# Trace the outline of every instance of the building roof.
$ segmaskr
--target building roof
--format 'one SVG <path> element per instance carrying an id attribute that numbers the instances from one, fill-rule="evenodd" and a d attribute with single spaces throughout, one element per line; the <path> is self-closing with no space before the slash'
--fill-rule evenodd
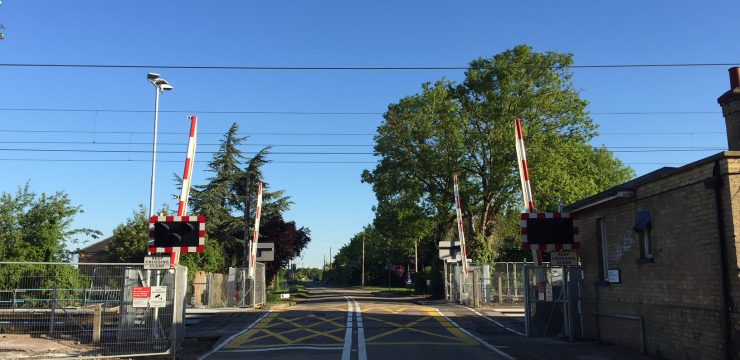
<path id="1" fill-rule="evenodd" d="M 634 193 L 640 186 L 690 169 L 703 164 L 727 157 L 740 157 L 740 152 L 736 151 L 724 151 L 688 164 L 680 167 L 664 167 L 636 178 L 624 183 L 573 203 L 564 207 L 564 211 L 571 212 L 621 197 L 626 197 L 619 195 L 625 192 Z"/>
<path id="2" fill-rule="evenodd" d="M 110 241 L 112 241 L 113 237 L 111 236 L 109 237 L 91 244 L 85 247 L 78 250 L 78 252 L 100 252 L 107 251 L 107 246 Z"/>

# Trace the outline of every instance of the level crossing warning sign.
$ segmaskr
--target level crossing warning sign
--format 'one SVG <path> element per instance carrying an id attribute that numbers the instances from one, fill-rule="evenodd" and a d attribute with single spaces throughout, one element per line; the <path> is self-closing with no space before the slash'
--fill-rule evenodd
<path id="1" fill-rule="evenodd" d="M 132 306 L 135 308 L 148 307 L 149 299 L 151 295 L 151 287 L 133 287 L 131 291 L 132 291 Z"/>

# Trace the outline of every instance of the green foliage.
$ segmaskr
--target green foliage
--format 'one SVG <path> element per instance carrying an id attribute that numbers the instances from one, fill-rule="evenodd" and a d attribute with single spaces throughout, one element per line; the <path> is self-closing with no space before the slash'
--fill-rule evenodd
<path id="1" fill-rule="evenodd" d="M 128 263 L 143 262 L 143 259 L 147 252 L 149 237 L 148 233 L 149 225 L 149 220 L 147 212 L 143 205 L 139 205 L 139 207 L 125 223 L 119 225 L 114 229 L 111 241 L 108 243 L 107 248 L 111 261 Z"/>
<path id="2" fill-rule="evenodd" d="M 98 238 L 101 232 L 84 228 L 72 229 L 71 226 L 74 216 L 82 212 L 82 208 L 73 205 L 67 195 L 62 192 L 58 192 L 53 195 L 48 195 L 43 193 L 39 196 L 32 192 L 27 184 L 14 194 L 4 193 L 0 196 L 0 261 L 43 261 L 47 262 L 70 261 L 72 255 L 69 246 L 78 242 L 78 236 L 82 235 Z"/>
<path id="3" fill-rule="evenodd" d="M 363 181 L 371 184 L 379 203 L 374 224 L 385 236 L 403 239 L 421 239 L 431 245 L 438 240 L 446 240 L 454 227 L 453 174 L 459 174 L 462 209 L 470 258 L 491 263 L 513 242 L 519 243 L 515 228 L 511 226 L 522 206 L 514 138 L 514 118 L 522 117 L 534 196 L 539 210 L 556 211 L 558 207 L 628 180 L 635 174 L 605 149 L 593 147 L 587 144 L 596 134 L 596 126 L 586 112 L 587 101 L 581 98 L 571 82 L 572 55 L 553 52 L 537 53 L 527 46 L 518 46 L 488 59 L 481 58 L 471 62 L 464 81 L 460 84 L 445 80 L 423 84 L 421 92 L 404 98 L 389 106 L 376 136 L 375 152 L 382 158 L 374 170 L 362 172 Z"/>
<path id="4" fill-rule="evenodd" d="M 192 188 L 189 202 L 191 213 L 205 215 L 207 220 L 207 233 L 206 250 L 204 254 L 183 254 L 182 263 L 187 264 L 191 272 L 200 270 L 217 271 L 225 271 L 228 266 L 241 267 L 243 263 L 244 238 L 252 232 L 245 232 L 244 220 L 247 173 L 250 177 L 248 218 L 251 226 L 253 224 L 258 182 L 264 182 L 261 167 L 268 163 L 269 147 L 263 149 L 250 159 L 246 158 L 238 148 L 247 141 L 247 137 L 238 136 L 238 125 L 234 122 L 222 139 L 220 147 L 209 164 L 208 171 L 213 174 L 204 185 L 197 185 Z M 284 195 L 284 191 L 269 191 L 269 184 L 265 183 L 263 187 L 263 217 L 281 213 L 289 209 L 291 201 Z"/>
<path id="5" fill-rule="evenodd" d="M 286 267 L 290 261 L 299 256 L 301 252 L 308 244 L 311 240 L 310 235 L 310 231 L 306 228 L 297 228 L 295 222 L 285 222 L 280 214 L 273 214 L 265 219 L 264 223 L 260 228 L 260 242 L 273 242 L 275 249 L 274 260 L 266 263 L 266 277 L 269 284 L 280 269 Z"/>

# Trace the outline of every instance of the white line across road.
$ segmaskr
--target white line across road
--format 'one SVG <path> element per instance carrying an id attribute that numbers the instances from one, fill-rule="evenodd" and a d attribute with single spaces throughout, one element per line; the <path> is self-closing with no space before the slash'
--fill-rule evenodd
<path id="1" fill-rule="evenodd" d="M 298 349 L 305 350 L 340 350 L 343 348 L 337 347 L 327 347 L 305 346 L 294 346 L 290 347 L 271 348 L 255 349 L 242 349 L 224 350 L 220 353 L 238 353 L 261 352 L 265 352 L 287 350 L 294 350 Z"/>
<path id="2" fill-rule="evenodd" d="M 474 335 L 462 327 L 445 315 L 437 308 L 432 308 L 441 316 L 444 318 L 454 326 L 460 330 L 464 333 L 477 341 L 482 345 L 504 357 L 509 360 L 516 360 L 514 357 L 506 353 L 499 349 L 495 346 L 490 344 L 482 339 Z"/>
<path id="3" fill-rule="evenodd" d="M 358 336 L 358 360 L 367 360 L 367 355 L 365 338 L 364 333 L 364 326 L 361 307 L 359 301 L 352 299 L 355 305 L 356 314 L 357 318 Z"/>
<path id="4" fill-rule="evenodd" d="M 351 355 L 352 341 L 353 316 L 354 312 L 354 304 L 352 300 L 348 297 L 344 296 L 347 301 L 348 306 L 347 315 L 346 328 L 343 348 L 341 360 L 350 360 Z"/>
<path id="5" fill-rule="evenodd" d="M 206 358 L 216 352 L 217 352 L 227 344 L 237 337 L 247 332 L 257 324 L 269 315 L 273 310 L 269 310 L 245 328 L 237 333 L 231 336 L 217 345 L 212 350 L 198 358 L 198 360 L 202 360 Z"/>
<path id="6" fill-rule="evenodd" d="M 462 308 L 467 309 L 493 323 L 511 332 L 521 336 L 526 336 L 526 334 L 522 333 L 510 328 L 495 320 L 483 314 L 472 308 L 456 304 L 455 305 Z"/>

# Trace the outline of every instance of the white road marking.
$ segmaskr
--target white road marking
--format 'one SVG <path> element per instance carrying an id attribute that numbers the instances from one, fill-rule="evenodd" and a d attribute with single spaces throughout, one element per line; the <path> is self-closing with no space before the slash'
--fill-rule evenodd
<path id="1" fill-rule="evenodd" d="M 258 352 L 266 352 L 273 351 L 290 350 L 294 350 L 298 349 L 303 350 L 342 350 L 342 347 L 327 347 L 305 346 L 291 346 L 289 347 L 266 348 L 260 349 L 243 349 L 225 350 L 220 352 L 225 353 L 235 353 Z"/>
<path id="2" fill-rule="evenodd" d="M 197 359 L 202 360 L 206 358 L 214 353 L 218 351 L 227 344 L 231 342 L 232 340 L 248 331 L 270 314 L 274 310 L 269 310 L 244 329 L 233 335 L 228 338 L 220 343 L 210 351 Z"/>
<path id="3" fill-rule="evenodd" d="M 502 351 L 495 346 L 488 343 L 482 339 L 474 335 L 462 327 L 445 315 L 437 308 L 433 308 L 438 314 L 444 318 L 454 326 L 460 330 L 467 335 L 476 340 L 482 345 L 497 353 L 505 358 L 509 360 L 516 360 L 515 358 L 508 354 Z"/>
<path id="4" fill-rule="evenodd" d="M 521 336 L 526 336 L 526 334 L 522 333 L 510 328 L 495 320 L 481 313 L 474 309 L 467 307 L 461 305 L 455 304 L 456 306 L 467 309 L 482 317 L 511 332 Z"/>
<path id="5" fill-rule="evenodd" d="M 364 327 L 361 308 L 359 301 L 351 300 L 355 303 L 356 309 L 357 320 L 358 334 L 358 360 L 367 360 L 367 355 L 365 338 L 364 333 Z"/>
<path id="6" fill-rule="evenodd" d="M 350 360 L 352 344 L 352 334 L 353 322 L 354 304 L 348 296 L 344 296 L 347 301 L 348 305 L 347 316 L 346 329 L 345 333 L 344 344 L 342 354 L 342 360 Z"/>

